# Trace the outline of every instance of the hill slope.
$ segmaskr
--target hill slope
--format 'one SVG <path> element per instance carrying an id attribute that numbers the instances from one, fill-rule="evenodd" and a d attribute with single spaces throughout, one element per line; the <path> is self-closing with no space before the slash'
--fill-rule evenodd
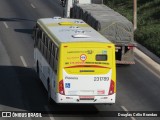
<path id="1" fill-rule="evenodd" d="M 151 51 L 160 57 L 160 0 L 137 0 L 138 4 L 137 13 L 138 13 L 137 18 L 138 16 L 138 24 L 137 29 L 135 32 L 135 40 L 141 44 L 146 47 Z M 113 9 L 126 17 L 131 21 L 132 21 L 133 11 L 133 0 L 104 0 L 105 4 Z"/>

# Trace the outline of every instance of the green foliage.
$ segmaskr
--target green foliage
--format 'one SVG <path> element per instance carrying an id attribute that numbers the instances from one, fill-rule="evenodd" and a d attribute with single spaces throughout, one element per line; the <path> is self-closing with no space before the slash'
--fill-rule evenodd
<path id="1" fill-rule="evenodd" d="M 138 19 L 138 27 L 136 31 L 135 32 L 135 40 L 137 41 L 146 47 L 157 55 L 160 56 L 160 0 L 137 0 L 138 4 L 137 2 L 138 9 L 137 7 Z M 131 21 L 132 21 L 133 17 L 133 0 L 104 0 L 105 4 L 121 14 L 126 17 Z"/>

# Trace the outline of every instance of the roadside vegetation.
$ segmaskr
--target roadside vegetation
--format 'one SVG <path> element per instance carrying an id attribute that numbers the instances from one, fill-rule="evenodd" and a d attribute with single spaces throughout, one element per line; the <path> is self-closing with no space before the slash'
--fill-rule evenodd
<path id="1" fill-rule="evenodd" d="M 138 21 L 137 29 L 135 32 L 135 41 L 136 41 L 144 46 L 154 53 L 160 57 L 160 0 L 137 0 L 137 6 L 138 4 L 137 10 L 138 16 L 137 14 Z M 131 21 L 132 21 L 133 13 L 133 0 L 104 0 L 105 4 L 121 14 L 126 17 Z"/>

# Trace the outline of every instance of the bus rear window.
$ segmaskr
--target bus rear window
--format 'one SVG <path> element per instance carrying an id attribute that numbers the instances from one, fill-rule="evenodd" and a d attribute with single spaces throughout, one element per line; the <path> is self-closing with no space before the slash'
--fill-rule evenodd
<path id="1" fill-rule="evenodd" d="M 105 54 L 97 54 L 96 57 L 96 61 L 106 61 L 107 59 L 107 55 Z"/>

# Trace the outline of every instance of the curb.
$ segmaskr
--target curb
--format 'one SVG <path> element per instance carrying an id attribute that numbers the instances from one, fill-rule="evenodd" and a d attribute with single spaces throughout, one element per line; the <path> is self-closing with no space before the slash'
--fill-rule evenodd
<path id="1" fill-rule="evenodd" d="M 137 48 L 149 57 L 154 61 L 159 64 L 160 64 L 160 58 L 146 48 L 140 44 L 136 42 L 137 46 Z"/>
<path id="2" fill-rule="evenodd" d="M 137 43 L 138 47 L 137 45 L 137 48 L 134 49 L 135 54 L 139 56 L 141 58 L 146 62 L 152 66 L 159 72 L 160 72 L 160 63 L 159 65 L 160 61 L 160 58 L 159 58 L 154 54 L 141 45 Z"/>

